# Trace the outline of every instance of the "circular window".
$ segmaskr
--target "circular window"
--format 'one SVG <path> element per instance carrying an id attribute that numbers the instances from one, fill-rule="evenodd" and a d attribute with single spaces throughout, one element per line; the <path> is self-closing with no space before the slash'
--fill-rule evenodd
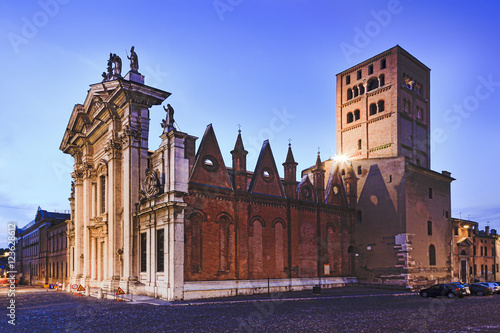
<path id="1" fill-rule="evenodd" d="M 302 186 L 301 193 L 304 198 L 310 198 L 311 196 L 311 189 L 307 186 L 303 187 Z"/>
<path id="2" fill-rule="evenodd" d="M 265 182 L 270 183 L 274 180 L 274 176 L 273 171 L 269 168 L 263 168 L 261 174 L 262 177 Z"/>
<path id="3" fill-rule="evenodd" d="M 212 156 L 207 155 L 202 158 L 202 164 L 204 168 L 208 171 L 212 172 L 218 169 L 218 164 L 216 159 Z"/>
<path id="4" fill-rule="evenodd" d="M 333 186 L 333 191 L 335 195 L 339 194 L 339 187 L 336 185 Z"/>

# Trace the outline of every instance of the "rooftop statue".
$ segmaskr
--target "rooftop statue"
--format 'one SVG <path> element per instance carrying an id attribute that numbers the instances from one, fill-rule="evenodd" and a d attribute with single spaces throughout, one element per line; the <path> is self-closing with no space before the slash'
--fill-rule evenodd
<path id="1" fill-rule="evenodd" d="M 167 107 L 163 106 L 163 107 L 167 114 L 165 120 L 163 120 L 161 125 L 164 129 L 164 133 L 167 133 L 174 129 L 174 111 L 173 107 L 169 104 L 167 104 Z"/>
<path id="2" fill-rule="evenodd" d="M 127 54 L 127 57 L 130 61 L 130 67 L 132 71 L 138 72 L 139 67 L 138 62 L 138 58 L 136 53 L 134 50 L 134 46 L 132 46 L 130 52 L 130 58 Z"/>

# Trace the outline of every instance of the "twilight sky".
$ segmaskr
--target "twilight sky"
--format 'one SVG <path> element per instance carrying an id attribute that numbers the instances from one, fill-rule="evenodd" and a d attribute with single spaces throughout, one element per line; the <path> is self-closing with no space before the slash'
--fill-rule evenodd
<path id="1" fill-rule="evenodd" d="M 175 119 L 181 130 L 201 138 L 208 123 L 213 124 L 226 165 L 231 163 L 230 151 L 234 145 L 240 123 L 245 147 L 249 152 L 246 168 L 253 170 L 263 140 L 269 138 L 280 173 L 290 139 L 299 171 L 314 164 L 319 146 L 323 160 L 336 153 L 335 110 L 336 74 L 398 44 L 431 68 L 431 168 L 436 171 L 449 170 L 457 180 L 452 183 L 452 216 L 478 221 L 482 230 L 487 224 L 500 231 L 500 156 L 495 145 L 500 142 L 500 41 L 498 23 L 499 3 L 495 1 L 428 1 L 394 0 L 370 1 L 284 0 L 124 1 L 43 0 L 39 1 L 0 1 L 0 63 L 2 67 L 0 85 L 0 247 L 7 246 L 7 222 L 14 221 L 22 227 L 33 219 L 38 206 L 51 211 L 68 210 L 73 159 L 60 151 L 59 147 L 74 105 L 84 102 L 89 85 L 101 81 L 110 52 L 118 54 L 124 63 L 122 75 L 129 70 L 126 51 L 134 44 L 139 60 L 139 71 L 146 76 L 146 84 L 173 93 L 167 100 L 175 109 Z M 159 105 L 151 109 L 150 150 L 159 147 L 160 123 L 166 114 Z"/>

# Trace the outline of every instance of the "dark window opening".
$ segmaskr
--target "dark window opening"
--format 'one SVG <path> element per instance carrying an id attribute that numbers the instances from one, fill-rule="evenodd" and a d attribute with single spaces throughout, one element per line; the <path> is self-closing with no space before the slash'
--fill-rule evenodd
<path id="1" fill-rule="evenodd" d="M 358 109 L 354 111 L 354 120 L 359 120 L 360 118 L 360 109 L 359 111 Z"/>
<path id="2" fill-rule="evenodd" d="M 429 198 L 432 199 L 433 197 L 433 192 L 432 188 L 429 188 Z"/>
<path id="3" fill-rule="evenodd" d="M 349 100 L 353 98 L 353 93 L 351 88 L 350 87 L 347 91 L 347 100 Z"/>
<path id="4" fill-rule="evenodd" d="M 358 90 L 357 86 L 354 86 L 353 89 L 353 93 L 354 97 L 357 97 L 358 95 Z"/>
<path id="5" fill-rule="evenodd" d="M 375 103 L 371 103 L 373 104 L 370 104 L 370 115 L 375 115 L 377 112 L 377 107 Z"/>
<path id="6" fill-rule="evenodd" d="M 351 80 L 350 82 L 350 75 L 347 75 L 346 78 L 346 84 L 350 84 Z"/>
<path id="7" fill-rule="evenodd" d="M 362 167 L 360 166 L 358 166 L 358 175 L 361 175 L 362 173 Z"/>
<path id="8" fill-rule="evenodd" d="M 157 244 L 156 243 L 157 252 L 157 272 L 163 272 L 164 270 L 164 229 L 160 229 L 162 230 L 157 230 L 157 240 L 156 238 Z"/>
<path id="9" fill-rule="evenodd" d="M 385 102 L 383 100 L 379 100 L 381 101 L 378 101 L 378 112 L 382 112 L 385 111 Z"/>
<path id="10" fill-rule="evenodd" d="M 358 80 L 361 79 L 362 75 L 362 71 L 360 70 L 358 70 L 357 73 L 357 78 Z"/>
<path id="11" fill-rule="evenodd" d="M 379 87 L 379 83 L 377 78 L 373 78 L 368 81 L 367 91 L 370 91 L 375 89 Z"/>
<path id="12" fill-rule="evenodd" d="M 347 123 L 352 123 L 353 121 L 353 113 L 351 112 L 350 111 L 347 115 Z"/>
<path id="13" fill-rule="evenodd" d="M 341 175 L 344 176 L 345 176 L 345 169 L 342 169 L 341 171 Z"/>
<path id="14" fill-rule="evenodd" d="M 429 265 L 431 266 L 435 266 L 436 264 L 436 256 L 435 249 L 434 245 L 430 245 L 429 248 Z"/>
<path id="15" fill-rule="evenodd" d="M 383 74 L 379 76 L 379 86 L 381 87 L 385 85 L 385 74 L 384 76 Z"/>
<path id="16" fill-rule="evenodd" d="M 360 138 L 358 141 L 358 150 L 361 150 L 362 148 L 362 141 Z"/>
<path id="17" fill-rule="evenodd" d="M 141 272 L 146 272 L 147 268 L 147 262 L 146 264 L 147 258 L 147 248 L 146 250 L 147 242 L 146 233 L 142 233 L 140 236 L 140 246 L 141 254 L 140 261 Z"/>
<path id="18" fill-rule="evenodd" d="M 458 227 L 454 227 L 454 235 L 457 236 L 458 236 L 459 232 L 459 228 Z"/>
<path id="19" fill-rule="evenodd" d="M 374 74 L 373 73 L 373 64 L 372 64 L 368 66 L 368 75 Z"/>
<path id="20" fill-rule="evenodd" d="M 427 231 L 428 235 L 432 235 L 432 221 L 428 221 L 427 224 Z"/>
<path id="21" fill-rule="evenodd" d="M 385 69 L 386 67 L 386 58 L 382 58 L 384 59 L 381 59 L 380 64 L 380 69 Z"/>
<path id="22" fill-rule="evenodd" d="M 104 214 L 106 211 L 106 181 L 105 176 L 101 176 L 100 178 L 101 182 L 101 214 Z"/>
<path id="23" fill-rule="evenodd" d="M 360 95 L 364 94 L 365 90 L 364 86 L 361 84 L 359 84 L 359 91 Z"/>

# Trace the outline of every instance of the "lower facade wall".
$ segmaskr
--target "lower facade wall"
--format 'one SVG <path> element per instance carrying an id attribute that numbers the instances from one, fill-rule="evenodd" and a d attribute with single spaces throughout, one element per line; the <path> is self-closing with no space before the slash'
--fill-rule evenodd
<path id="1" fill-rule="evenodd" d="M 357 283 L 356 277 L 324 277 L 322 278 L 303 278 L 281 279 L 268 279 L 248 280 L 205 281 L 185 282 L 184 287 L 184 300 L 243 295 L 250 295 L 270 292 L 274 293 L 278 292 L 308 290 L 312 289 L 314 285 L 319 285 L 324 288 L 342 287 L 348 284 Z"/>

